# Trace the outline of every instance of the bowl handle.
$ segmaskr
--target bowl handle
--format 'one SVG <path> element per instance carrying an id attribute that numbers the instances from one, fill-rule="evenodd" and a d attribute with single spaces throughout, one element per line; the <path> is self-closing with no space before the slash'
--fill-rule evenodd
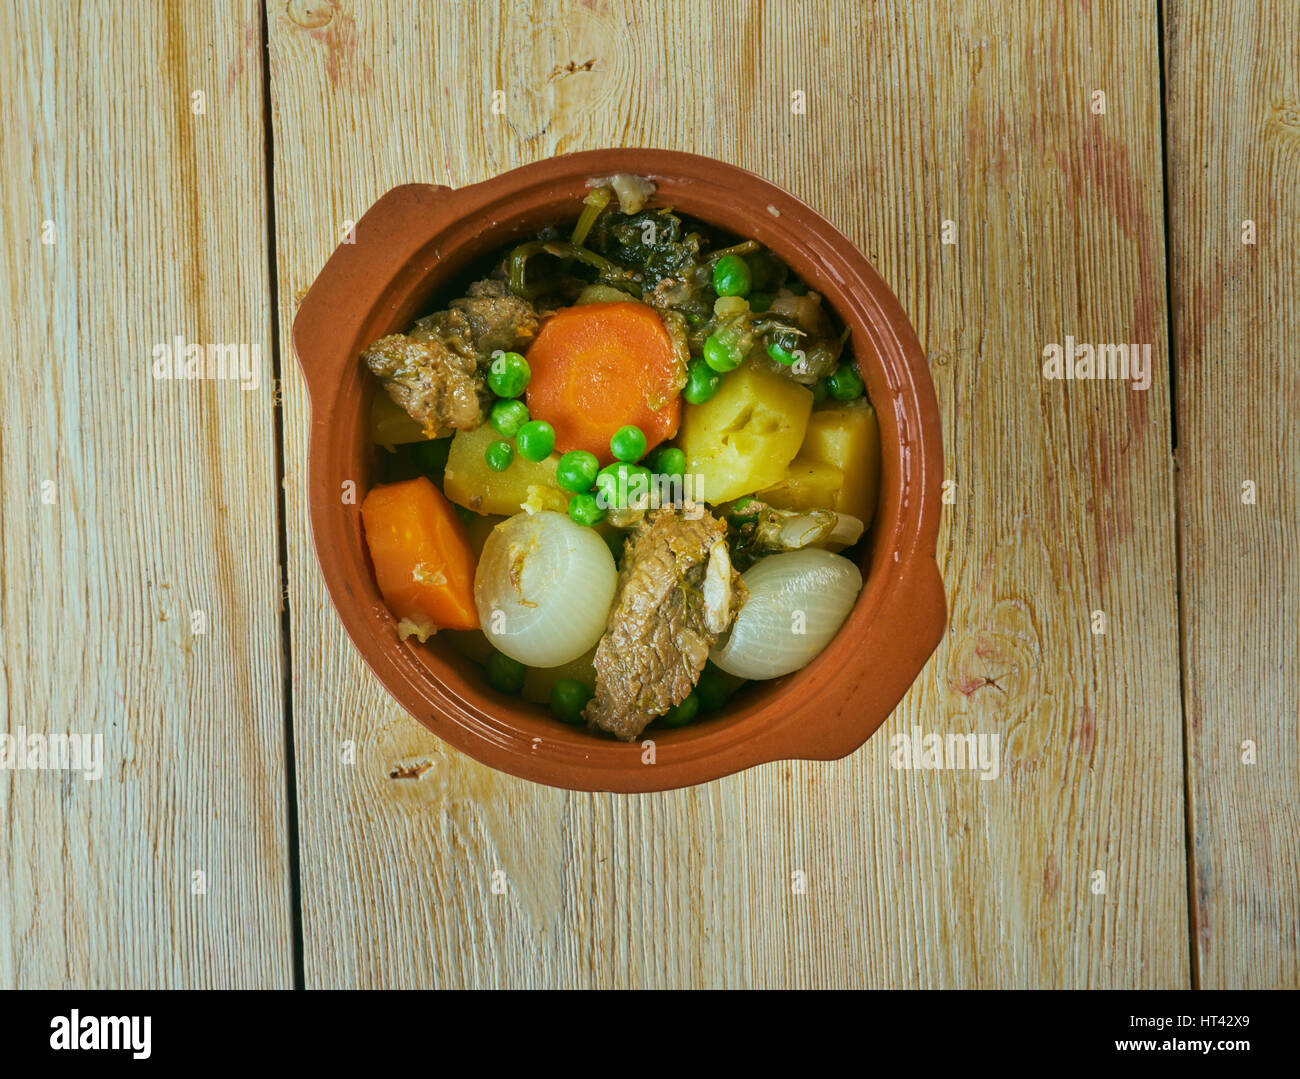
<path id="1" fill-rule="evenodd" d="M 444 186 L 417 183 L 395 187 L 374 203 L 353 228 L 351 241 L 340 242 L 302 300 L 293 321 L 293 345 L 313 403 L 319 401 L 326 359 L 344 344 L 335 339 L 334 326 L 362 326 L 372 312 L 378 310 L 395 277 L 412 262 L 428 241 L 454 219 L 454 190 Z"/>
<path id="2" fill-rule="evenodd" d="M 873 617 L 875 630 L 863 644 L 871 658 L 870 682 L 863 681 L 839 703 L 838 712 L 851 715 L 847 722 L 827 722 L 824 702 L 804 710 L 795 709 L 789 720 L 773 732 L 773 742 L 763 755 L 769 760 L 792 758 L 834 761 L 854 752 L 887 720 L 921 672 L 947 631 L 947 606 L 942 577 L 933 556 L 919 552 L 903 564 L 902 571 Z"/>

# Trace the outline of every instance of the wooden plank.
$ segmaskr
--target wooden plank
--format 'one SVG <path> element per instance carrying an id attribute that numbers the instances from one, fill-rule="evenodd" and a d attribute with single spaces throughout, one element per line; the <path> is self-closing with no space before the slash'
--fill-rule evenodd
<path id="1" fill-rule="evenodd" d="M 93 9 L 26 2 L 6 9 L 0 47 L 5 95 L 2 242 L 10 369 L 0 388 L 0 488 L 2 731 L 102 736 L 102 778 L 91 782 L 72 772 L 7 771 L 0 792 L 0 984 L 6 987 L 243 987 L 293 984 L 285 793 L 283 684 L 259 10 L 252 0 L 194 8 L 141 6 L 107 19 Z M 155 381 L 153 348 L 179 336 L 192 343 L 241 343 L 259 350 L 256 390 L 234 381 Z M 191 111 L 195 91 L 204 93 L 204 113 Z"/>
<path id="2" fill-rule="evenodd" d="M 296 373 L 287 381 L 286 444 L 306 977 L 309 985 L 684 985 L 1175 986 L 1188 984 L 1187 921 L 1156 44 L 1155 7 L 995 12 L 973 2 L 922 11 L 903 5 L 537 3 L 508 6 L 466 2 L 442 19 L 395 4 L 336 9 L 327 23 L 310 29 L 273 4 L 270 23 L 283 350 L 294 307 L 350 221 L 390 187 L 410 180 L 464 185 L 549 154 L 607 145 L 653 145 L 708 154 L 759 171 L 825 212 L 874 259 L 913 315 L 932 358 L 956 493 L 939 546 L 953 610 L 951 634 L 889 724 L 864 750 L 837 764 L 777 764 L 694 790 L 636 797 L 562 793 L 496 774 L 438 743 L 383 695 L 332 618 L 310 545 L 304 495 L 307 400 Z M 1144 394 L 1119 383 L 1046 383 L 1038 373 L 1042 348 L 1065 337 L 1152 344 L 1156 383 Z M 971 730 L 1002 738 L 1001 776 L 891 769 L 889 737 L 917 726 L 938 734 Z M 395 764 L 432 760 L 420 781 L 388 779 Z M 1105 115 L 1089 113 L 1090 92 L 1109 95 Z M 505 896 L 489 889 L 497 867 L 511 880 Z M 357 764 L 339 763 L 344 741 L 356 740 Z M 506 115 L 491 115 L 492 91 L 505 91 Z M 1091 611 L 1107 615 L 1107 635 L 1092 634 Z M 955 221 L 956 246 L 941 244 L 943 220 Z M 806 91 L 807 112 L 791 111 L 794 89 Z"/>
<path id="3" fill-rule="evenodd" d="M 1295 477 L 1300 467 L 1300 373 L 1293 356 L 1300 318 L 1294 292 L 1300 268 L 1300 74 L 1296 59 L 1300 12 L 1293 4 L 1191 3 L 1171 3 L 1166 33 L 1173 314 L 1177 348 L 1184 702 L 1189 750 L 1189 808 L 1193 837 L 1195 951 L 1200 985 L 1207 987 L 1300 987 L 1300 809 L 1300 691 L 1297 687 L 1300 536 Z"/>

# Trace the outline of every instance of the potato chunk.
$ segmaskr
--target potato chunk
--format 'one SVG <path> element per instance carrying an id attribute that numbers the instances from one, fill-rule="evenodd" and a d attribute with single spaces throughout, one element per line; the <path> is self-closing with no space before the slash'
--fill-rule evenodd
<path id="1" fill-rule="evenodd" d="M 458 431 L 452 439 L 444 479 L 444 492 L 450 500 L 477 513 L 511 516 L 520 512 L 526 502 L 533 508 L 567 511 L 568 497 L 556 480 L 556 469 L 559 456 L 555 454 L 540 462 L 531 462 L 518 453 L 504 472 L 496 472 L 488 467 L 485 457 L 487 446 L 503 437 L 486 423 L 471 431 Z"/>
<path id="2" fill-rule="evenodd" d="M 841 468 L 804 456 L 801 452 L 790 464 L 782 482 L 773 487 L 757 493 L 761 500 L 776 508 L 799 511 L 835 508 L 844 484 L 844 476 Z"/>
<path id="3" fill-rule="evenodd" d="M 686 473 L 698 477 L 693 495 L 698 500 L 716 504 L 750 494 L 781 481 L 804 439 L 813 401 L 812 391 L 776 373 L 745 365 L 726 376 L 714 397 L 702 404 L 685 406 L 678 441 L 686 456 Z"/>
<path id="4" fill-rule="evenodd" d="M 385 390 L 377 388 L 373 396 L 370 418 L 371 441 L 390 450 L 397 445 L 430 440 L 424 428 L 393 401 Z M 450 434 L 450 428 L 436 432 L 436 437 L 443 437 Z"/>
<path id="5" fill-rule="evenodd" d="M 778 508 L 796 510 L 826 508 L 857 517 L 868 526 L 874 515 L 879 483 L 880 461 L 880 438 L 876 414 L 869 404 L 863 402 L 814 410 L 810 416 L 804 441 L 781 482 L 760 494 L 763 500 Z"/>

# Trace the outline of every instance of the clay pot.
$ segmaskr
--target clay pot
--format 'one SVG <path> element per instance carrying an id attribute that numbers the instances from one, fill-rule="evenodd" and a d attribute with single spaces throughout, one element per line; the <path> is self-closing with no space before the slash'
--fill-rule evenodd
<path id="1" fill-rule="evenodd" d="M 309 511 L 321 571 L 346 630 L 377 677 L 412 715 L 445 741 L 496 769 L 551 785 L 578 790 L 653 791 L 701 783 L 765 762 L 791 758 L 836 759 L 858 749 L 891 712 L 939 642 L 947 622 L 942 582 L 934 559 L 943 467 L 937 403 L 923 352 L 898 300 L 862 254 L 820 215 L 782 190 L 742 169 L 694 155 L 657 150 L 617 149 L 578 153 L 546 160 L 460 190 L 421 184 L 401 186 L 384 195 L 355 227 L 355 243 L 339 245 L 302 302 L 293 326 L 294 345 L 310 392 Z M 357 356 L 373 339 L 404 328 L 427 311 L 443 284 L 492 253 L 550 223 L 575 219 L 589 179 L 629 171 L 654 179 L 660 201 L 772 249 L 852 327 L 851 340 L 880 422 L 883 472 L 870 549 L 862 563 L 865 585 L 850 616 L 830 645 L 806 668 L 777 680 L 749 685 L 721 712 L 680 729 L 648 731 L 654 751 L 558 723 L 543 708 L 491 690 L 478 668 L 448 645 L 402 642 L 378 591 L 363 540 L 358 502 L 369 484 L 368 419 L 372 384 Z M 346 480 L 356 483 L 355 503 L 342 498 Z"/>

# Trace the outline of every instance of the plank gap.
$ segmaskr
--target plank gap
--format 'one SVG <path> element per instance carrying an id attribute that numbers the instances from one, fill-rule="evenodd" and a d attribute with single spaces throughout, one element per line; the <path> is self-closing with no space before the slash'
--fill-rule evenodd
<path id="1" fill-rule="evenodd" d="M 268 265 L 267 270 L 270 303 L 273 391 L 272 402 L 277 516 L 276 527 L 280 590 L 280 615 L 283 683 L 287 838 L 289 865 L 294 989 L 305 988 L 305 975 L 301 893 L 292 675 L 291 605 L 288 601 L 288 577 L 286 482 L 284 454 L 283 391 L 277 264 L 276 207 L 274 180 L 274 140 L 269 58 L 269 30 L 266 3 L 260 4 L 260 63 L 264 128 L 265 184 Z"/>
<path id="2" fill-rule="evenodd" d="M 1163 224 L 1166 285 L 1166 320 L 1170 405 L 1170 434 L 1174 473 L 1173 495 L 1175 560 L 1175 599 L 1179 678 L 1180 731 L 1183 761 L 1185 844 L 1189 964 L 1191 988 L 1200 989 L 1196 920 L 1194 819 L 1191 795 L 1192 760 L 1187 728 L 1186 701 L 1186 654 L 1183 582 L 1183 509 L 1180 491 L 1177 415 L 1178 411 L 1179 350 L 1174 313 L 1174 282 L 1172 264 L 1168 107 L 1165 0 L 1158 0 L 1156 7 L 1159 86 Z"/>

